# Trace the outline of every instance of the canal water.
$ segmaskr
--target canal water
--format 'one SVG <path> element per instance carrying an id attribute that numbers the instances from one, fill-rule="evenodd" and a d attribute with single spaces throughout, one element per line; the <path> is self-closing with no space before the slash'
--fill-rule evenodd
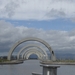
<path id="1" fill-rule="evenodd" d="M 25 61 L 23 64 L 13 65 L 0 65 L 0 75 L 32 75 L 32 72 L 42 73 L 42 67 L 40 67 L 40 65 L 39 60 L 29 60 Z M 58 68 L 57 73 L 57 75 L 75 75 L 75 65 L 60 65 L 60 68 Z"/>

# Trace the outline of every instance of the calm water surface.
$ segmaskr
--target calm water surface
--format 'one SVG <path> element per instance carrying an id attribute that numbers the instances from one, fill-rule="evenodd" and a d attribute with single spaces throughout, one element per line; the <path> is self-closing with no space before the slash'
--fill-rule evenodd
<path id="1" fill-rule="evenodd" d="M 42 67 L 40 67 L 40 64 L 38 60 L 29 60 L 25 61 L 23 64 L 13 65 L 0 65 L 0 75 L 32 75 L 32 72 L 42 73 Z M 60 69 L 59 67 L 57 71 L 58 71 L 58 74 L 56 75 L 75 75 L 75 65 L 60 65 Z"/>

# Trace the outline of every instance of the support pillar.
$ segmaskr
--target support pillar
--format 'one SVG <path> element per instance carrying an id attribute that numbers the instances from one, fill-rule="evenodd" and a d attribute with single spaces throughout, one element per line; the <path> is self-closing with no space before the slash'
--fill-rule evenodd
<path id="1" fill-rule="evenodd" d="M 43 75 L 57 75 L 57 68 L 61 67 L 60 66 L 52 65 L 41 65 L 43 68 Z"/>

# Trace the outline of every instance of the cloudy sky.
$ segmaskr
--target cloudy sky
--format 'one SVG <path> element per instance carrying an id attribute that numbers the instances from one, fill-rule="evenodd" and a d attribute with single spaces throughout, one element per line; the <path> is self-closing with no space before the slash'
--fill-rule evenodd
<path id="1" fill-rule="evenodd" d="M 10 51 L 8 50 L 12 47 L 15 42 L 21 39 L 28 37 L 37 37 L 42 39 L 48 42 L 53 49 L 54 50 L 75 50 L 75 0 L 0 0 L 0 52 L 5 52 Z"/>

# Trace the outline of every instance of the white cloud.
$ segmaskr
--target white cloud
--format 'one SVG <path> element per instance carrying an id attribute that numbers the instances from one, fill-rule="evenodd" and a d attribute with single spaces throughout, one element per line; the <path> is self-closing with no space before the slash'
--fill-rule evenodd
<path id="1" fill-rule="evenodd" d="M 37 37 L 42 39 L 48 42 L 51 46 L 53 50 L 74 50 L 75 48 L 75 30 L 71 31 L 59 31 L 53 30 L 47 31 L 40 29 L 30 28 L 22 26 L 16 26 L 16 27 L 11 24 L 11 23 L 1 20 L 0 21 L 0 51 L 8 51 L 11 47 L 11 46 L 21 39 L 25 38 L 26 37 Z"/>
<path id="2" fill-rule="evenodd" d="M 0 7 L 0 18 L 17 19 L 15 20 L 44 20 L 55 19 L 60 17 L 61 18 L 71 18 L 69 19 L 75 18 L 75 7 L 74 9 L 75 5 L 75 0 L 7 0 L 9 1 L 4 0 L 0 0 L 0 4 L 1 2 Z"/>

